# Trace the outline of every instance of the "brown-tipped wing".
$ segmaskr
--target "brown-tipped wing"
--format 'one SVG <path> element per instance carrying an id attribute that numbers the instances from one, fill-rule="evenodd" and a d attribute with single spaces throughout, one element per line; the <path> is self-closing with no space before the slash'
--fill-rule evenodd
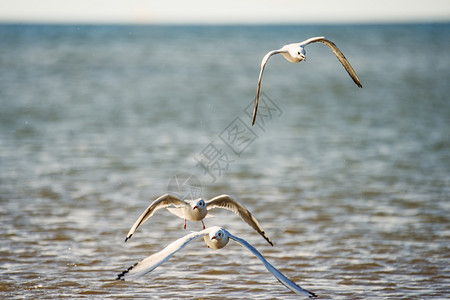
<path id="1" fill-rule="evenodd" d="M 125 242 L 130 239 L 139 226 L 152 216 L 156 210 L 167 207 L 171 205 L 178 206 L 185 206 L 190 204 L 177 197 L 173 195 L 169 194 L 164 194 L 166 195 L 161 196 L 153 202 L 150 205 L 141 215 L 136 221 L 128 233 Z"/>
<path id="2" fill-rule="evenodd" d="M 252 121 L 252 125 L 254 125 L 256 120 L 257 111 L 259 99 L 261 83 L 262 79 L 263 72 L 266 64 L 268 60 L 272 55 L 277 54 L 283 52 L 279 50 L 275 50 L 268 52 L 263 58 L 261 63 L 261 67 L 258 79 L 256 95 L 255 99 L 255 103 L 253 112 Z"/>
<path id="3" fill-rule="evenodd" d="M 327 39 L 323 37 L 314 37 L 299 43 L 304 46 L 305 46 L 311 43 L 314 43 L 319 42 L 324 44 L 330 48 L 346 70 L 355 83 L 358 87 L 362 88 L 362 85 L 356 73 L 344 55 L 334 43 Z"/>
<path id="4" fill-rule="evenodd" d="M 269 244 L 273 246 L 273 243 L 265 233 L 258 222 L 253 216 L 250 211 L 249 211 L 240 203 L 235 199 L 228 195 L 222 195 L 214 198 L 206 202 L 208 211 L 209 210 L 216 207 L 221 208 L 227 209 L 232 211 L 248 224 L 264 238 Z"/>

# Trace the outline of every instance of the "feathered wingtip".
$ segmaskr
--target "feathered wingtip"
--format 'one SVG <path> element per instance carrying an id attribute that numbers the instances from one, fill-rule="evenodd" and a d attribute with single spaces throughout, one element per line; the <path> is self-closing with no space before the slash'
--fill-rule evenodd
<path id="1" fill-rule="evenodd" d="M 125 242 L 126 242 L 132 237 L 132 233 L 131 235 L 127 236 L 124 241 Z"/>
<path id="2" fill-rule="evenodd" d="M 124 281 L 125 280 L 124 276 L 125 277 L 127 273 L 135 267 L 138 263 L 136 263 L 134 264 L 127 269 L 118 274 L 116 280 L 120 280 Z"/>
<path id="3" fill-rule="evenodd" d="M 318 297 L 317 294 L 314 293 L 308 290 L 304 290 L 307 291 L 310 295 L 309 294 L 308 298 L 317 298 Z"/>

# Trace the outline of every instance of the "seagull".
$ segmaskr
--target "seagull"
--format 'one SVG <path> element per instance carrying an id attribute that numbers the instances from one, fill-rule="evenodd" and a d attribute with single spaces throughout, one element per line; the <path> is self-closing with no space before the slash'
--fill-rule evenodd
<path id="1" fill-rule="evenodd" d="M 281 53 L 286 60 L 292 63 L 297 63 L 306 60 L 306 55 L 305 46 L 311 43 L 315 43 L 319 42 L 324 44 L 330 48 L 339 60 L 350 76 L 358 87 L 362 89 L 362 85 L 356 73 L 342 52 L 338 48 L 334 43 L 324 37 L 314 37 L 299 43 L 294 43 L 286 45 L 279 49 L 268 52 L 262 59 L 260 72 L 258 80 L 255 102 L 252 121 L 253 126 L 255 124 L 260 91 L 262 76 L 265 66 L 269 58 L 273 55 Z"/>
<path id="2" fill-rule="evenodd" d="M 216 207 L 231 210 L 236 214 L 262 236 L 269 244 L 273 246 L 272 242 L 262 229 L 259 223 L 247 209 L 233 197 L 228 195 L 222 195 L 215 197 L 208 201 L 206 201 L 201 198 L 187 202 L 176 196 L 171 194 L 165 194 L 157 199 L 144 211 L 131 228 L 128 233 L 125 242 L 130 239 L 139 226 L 152 216 L 157 209 L 166 208 L 172 213 L 179 217 L 184 219 L 184 229 L 186 229 L 186 220 L 197 221 L 201 221 L 204 229 L 205 229 L 205 225 L 203 221 L 204 217 L 211 217 L 209 210 Z M 168 207 L 172 205 L 176 207 Z"/>
<path id="3" fill-rule="evenodd" d="M 289 279 L 267 261 L 257 249 L 243 239 L 233 235 L 223 228 L 215 226 L 197 232 L 193 232 L 183 237 L 176 240 L 167 246 L 161 251 L 150 256 L 133 265 L 117 275 L 116 280 L 134 279 L 144 275 L 150 272 L 170 259 L 170 257 L 183 248 L 190 242 L 198 237 L 203 236 L 206 244 L 209 248 L 216 249 L 220 249 L 226 246 L 230 238 L 232 239 L 252 252 L 256 257 L 260 259 L 268 271 L 281 283 L 294 292 L 300 295 L 308 295 L 310 298 L 317 297 L 314 293 L 304 289 Z"/>

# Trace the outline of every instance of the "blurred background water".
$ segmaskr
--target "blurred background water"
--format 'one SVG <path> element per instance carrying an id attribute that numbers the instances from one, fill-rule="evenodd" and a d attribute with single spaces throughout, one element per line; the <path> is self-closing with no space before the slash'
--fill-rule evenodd
<path id="1" fill-rule="evenodd" d="M 165 211 L 158 211 L 126 244 L 122 241 L 132 224 L 149 203 L 167 191 L 171 177 L 181 172 L 197 175 L 202 187 L 202 196 L 208 199 L 221 194 L 232 194 L 251 210 L 275 244 L 273 248 L 230 211 L 215 212 L 216 218 L 204 220 L 207 225 L 220 225 L 250 242 L 287 276 L 324 299 L 430 299 L 450 298 L 450 220 L 450 101 L 450 24 L 416 24 L 410 25 L 294 26 L 37 26 L 0 25 L 0 253 L 0 298 L 216 298 L 288 299 L 297 297 L 274 279 L 251 253 L 234 243 L 221 250 L 208 250 L 201 239 L 194 241 L 165 264 L 136 282 L 115 282 L 115 274 L 187 233 L 201 228 L 200 223 L 188 223 L 187 232 L 182 229 L 183 221 Z M 322 34 L 335 42 L 352 64 L 365 88 L 358 90 L 330 50 L 320 43 L 307 46 L 307 61 L 292 65 L 277 55 L 268 60 L 261 91 L 278 106 L 277 113 L 261 127 L 262 121 L 246 132 L 254 133 L 251 143 L 237 155 L 221 139 L 235 120 L 251 125 L 245 108 L 253 102 L 260 62 L 266 51 Z M 200 169 L 197 158 L 213 144 L 229 159 L 221 169 L 210 170 L 216 178 Z"/>

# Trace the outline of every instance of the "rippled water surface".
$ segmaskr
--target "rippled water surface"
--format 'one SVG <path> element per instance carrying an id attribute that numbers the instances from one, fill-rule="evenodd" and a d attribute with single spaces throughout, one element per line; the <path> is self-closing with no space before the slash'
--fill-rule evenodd
<path id="1" fill-rule="evenodd" d="M 269 261 L 291 279 L 325 299 L 442 299 L 450 297 L 450 148 L 450 25 L 445 25 L 213 27 L 0 26 L 0 298 L 62 298 L 150 298 L 293 299 L 297 296 L 276 281 L 252 254 L 234 242 L 220 250 L 209 250 L 201 239 L 194 241 L 160 267 L 135 282 L 114 281 L 116 274 L 192 230 L 201 230 L 201 223 L 188 222 L 187 231 L 182 230 L 183 220 L 160 210 L 126 243 L 122 242 L 132 224 L 149 203 L 172 188 L 170 178 L 179 173 L 195 174 L 204 198 L 231 193 L 251 210 L 276 245 L 272 247 L 230 211 L 217 211 L 205 224 L 222 226 L 253 244 Z M 339 45 L 365 86 L 358 90 L 329 49 L 319 43 L 307 46 L 307 61 L 292 65 L 279 56 L 271 57 L 266 68 L 262 87 L 269 109 L 260 108 L 258 124 L 250 129 L 249 107 L 254 97 L 261 58 L 265 53 L 282 45 L 322 34 Z"/>

